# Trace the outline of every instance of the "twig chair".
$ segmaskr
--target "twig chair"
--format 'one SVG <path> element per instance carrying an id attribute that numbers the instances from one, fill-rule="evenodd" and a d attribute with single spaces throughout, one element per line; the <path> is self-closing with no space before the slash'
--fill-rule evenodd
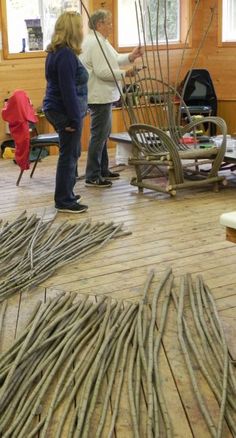
<path id="1" fill-rule="evenodd" d="M 133 145 L 133 156 L 129 160 L 129 164 L 135 167 L 136 177 L 132 177 L 131 184 L 137 186 L 141 192 L 145 188 L 168 193 L 175 196 L 177 189 L 214 184 L 214 188 L 218 191 L 218 183 L 224 180 L 224 176 L 218 174 L 225 153 L 227 128 L 224 120 L 218 117 L 204 117 L 204 121 L 217 127 L 222 132 L 222 142 L 220 147 L 212 146 L 206 149 L 200 149 L 196 132 L 203 122 L 203 119 L 194 120 L 182 127 L 181 112 L 183 108 L 188 114 L 188 109 L 181 97 L 174 88 L 159 80 L 146 77 L 136 81 L 136 92 L 126 97 L 126 108 L 130 121 L 130 125 L 128 129 Z M 186 144 L 184 134 L 191 133 L 191 144 Z M 165 175 L 165 183 L 160 183 L 156 178 Z M 210 168 L 210 172 L 204 172 L 206 163 Z M 190 121 L 191 115 L 187 114 Z M 152 172 L 156 168 L 156 174 Z"/>

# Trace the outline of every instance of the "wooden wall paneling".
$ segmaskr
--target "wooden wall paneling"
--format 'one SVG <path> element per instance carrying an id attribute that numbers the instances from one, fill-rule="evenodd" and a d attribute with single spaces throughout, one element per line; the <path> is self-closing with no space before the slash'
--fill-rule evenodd
<path id="1" fill-rule="evenodd" d="M 213 21 L 207 37 L 202 48 L 197 63 L 193 66 L 196 68 L 205 68 L 209 70 L 214 84 L 219 102 L 219 114 L 224 115 L 230 131 L 235 131 L 232 111 L 235 109 L 236 95 L 235 79 L 236 77 L 236 47 L 219 47 L 218 42 L 218 25 L 219 13 L 218 4 L 212 0 L 204 0 L 200 5 L 192 31 L 191 47 L 186 50 L 180 76 L 180 81 L 192 65 L 203 30 L 207 26 L 210 8 L 216 3 Z M 44 59 L 40 58 L 28 59 L 4 60 L 2 51 L 0 51 L 0 106 L 8 94 L 17 88 L 23 88 L 28 92 L 34 106 L 38 107 L 42 102 L 45 89 L 44 68 Z M 103 7 L 112 11 L 115 25 L 115 16 L 116 12 L 115 3 L 116 0 L 86 0 L 90 11 Z M 170 51 L 171 75 L 170 81 L 174 83 L 182 54 L 182 49 L 174 49 Z M 3 122 L 0 117 L 0 142 L 5 138 L 5 127 Z M 164 51 L 161 55 L 163 70 L 165 70 L 166 62 Z M 194 8 L 195 0 L 190 0 L 192 4 L 192 9 Z M 0 30 L 2 31 L 1 21 L 0 23 Z M 110 40 L 113 44 L 114 37 Z M 148 57 L 153 56 L 149 52 Z M 114 115 L 113 124 L 116 120 Z"/>
<path id="2" fill-rule="evenodd" d="M 236 100 L 232 101 L 227 101 L 221 100 L 219 101 L 218 102 L 218 115 L 224 119 L 226 121 L 228 130 L 228 134 L 235 135 L 236 135 L 236 116 L 235 118 L 236 110 Z"/>
<path id="3" fill-rule="evenodd" d="M 92 8 L 90 9 L 93 11 L 99 9 L 104 8 L 113 12 L 113 8 L 114 0 L 93 0 L 91 3 Z"/>
<path id="4" fill-rule="evenodd" d="M 82 135 L 81 140 L 81 145 L 82 151 L 86 151 L 88 148 L 89 139 L 90 131 L 90 117 L 88 113 L 84 119 Z"/>

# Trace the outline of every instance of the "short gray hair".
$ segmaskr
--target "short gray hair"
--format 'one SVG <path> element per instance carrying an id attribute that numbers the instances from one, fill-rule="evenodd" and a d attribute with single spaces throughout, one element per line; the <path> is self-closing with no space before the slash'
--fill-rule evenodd
<path id="1" fill-rule="evenodd" d="M 90 29 L 96 29 L 98 22 L 102 22 L 106 20 L 106 19 L 112 15 L 110 11 L 108 10 L 103 9 L 99 9 L 99 10 L 94 11 L 91 15 L 89 19 L 89 20 L 88 24 Z"/>

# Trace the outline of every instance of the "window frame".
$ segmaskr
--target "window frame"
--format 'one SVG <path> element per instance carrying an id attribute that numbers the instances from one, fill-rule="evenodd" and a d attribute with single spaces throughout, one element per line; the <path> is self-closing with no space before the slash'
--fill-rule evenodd
<path id="1" fill-rule="evenodd" d="M 223 24 L 223 0 L 218 0 L 218 46 L 221 47 L 236 47 L 236 41 L 224 41 L 222 40 Z"/>
<path id="2" fill-rule="evenodd" d="M 192 10 L 192 3 L 188 0 L 180 0 L 180 42 L 169 43 L 169 49 L 179 49 L 184 47 L 186 43 L 185 42 L 186 34 L 190 21 L 191 14 Z M 132 50 L 135 46 L 120 47 L 118 44 L 118 0 L 114 0 L 113 17 L 113 22 L 114 44 L 116 49 L 119 53 L 123 53 Z M 190 31 L 187 42 L 187 47 L 191 47 L 192 41 L 191 33 Z M 166 50 L 167 47 L 166 44 L 160 44 L 158 47 L 159 50 Z M 147 51 L 152 51 L 152 45 L 147 45 Z"/>
<path id="3" fill-rule="evenodd" d="M 11 60 L 39 58 L 45 58 L 47 54 L 46 54 L 45 50 L 40 50 L 32 51 L 21 53 L 9 53 L 8 35 L 7 16 L 7 9 L 6 0 L 1 0 L 0 7 L 0 20 L 1 28 L 0 28 L 2 35 L 2 49 L 3 59 L 4 61 Z M 82 13 L 81 13 L 83 21 L 86 20 L 86 15 L 83 8 L 82 9 Z M 86 7 L 89 0 L 84 0 L 84 3 Z M 86 24 L 84 27 L 86 28 Z"/>
<path id="4" fill-rule="evenodd" d="M 18 59 L 27 58 L 42 58 L 46 56 L 46 55 L 45 51 L 35 51 L 20 53 L 9 53 L 8 35 L 7 16 L 7 9 L 6 0 L 1 0 L 0 12 L 1 14 L 1 19 L 2 41 L 2 45 L 3 59 L 6 60 Z"/>

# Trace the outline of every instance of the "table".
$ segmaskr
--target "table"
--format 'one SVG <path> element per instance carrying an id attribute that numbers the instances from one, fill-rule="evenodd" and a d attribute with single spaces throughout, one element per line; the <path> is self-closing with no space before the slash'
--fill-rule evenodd
<path id="1" fill-rule="evenodd" d="M 119 143 L 131 144 L 132 143 L 131 138 L 128 132 L 120 132 L 118 133 L 111 133 L 109 137 L 109 138 L 111 141 L 115 141 Z"/>
<path id="2" fill-rule="evenodd" d="M 109 138 L 111 141 L 115 141 L 119 143 L 130 144 L 128 145 L 132 144 L 131 138 L 128 132 L 121 132 L 117 133 L 111 133 L 109 137 Z M 232 150 L 234 151 L 226 151 L 224 158 L 224 163 L 231 164 L 236 164 L 236 150 Z"/>
<path id="3" fill-rule="evenodd" d="M 128 161 L 130 157 L 131 155 L 132 157 L 132 142 L 128 132 L 122 132 L 118 133 L 111 133 L 109 137 L 109 140 L 117 142 L 116 143 L 116 157 L 115 157 L 117 166 L 118 165 L 128 165 Z"/>
<path id="4" fill-rule="evenodd" d="M 224 161 L 227 163 L 236 163 L 236 150 L 235 150 L 231 152 L 227 151 L 226 152 L 224 157 Z"/>

